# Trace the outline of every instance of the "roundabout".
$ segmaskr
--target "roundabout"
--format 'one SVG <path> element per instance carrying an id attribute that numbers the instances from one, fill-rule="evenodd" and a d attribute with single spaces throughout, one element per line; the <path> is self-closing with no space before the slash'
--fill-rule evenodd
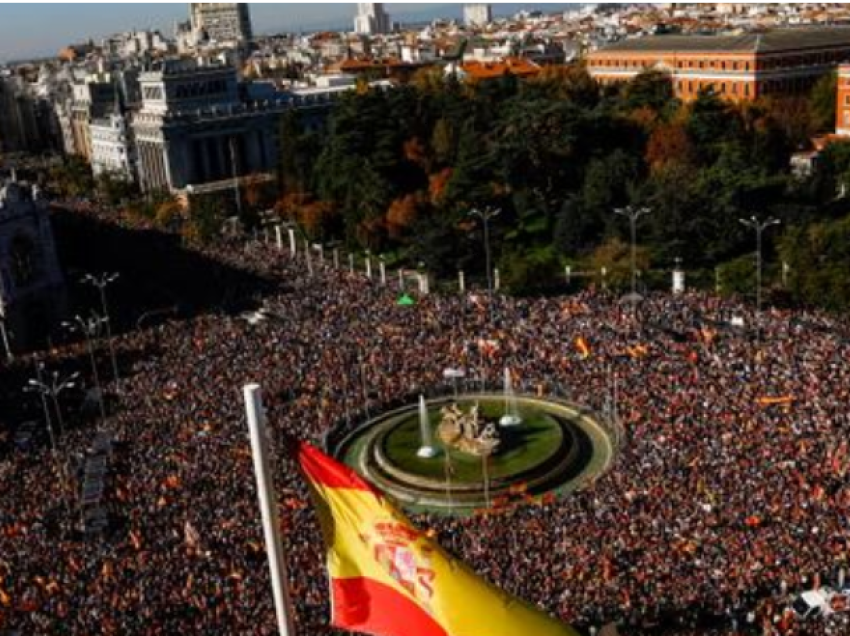
<path id="1" fill-rule="evenodd" d="M 570 403 L 548 398 L 513 396 L 508 406 L 503 395 L 482 393 L 422 401 L 376 417 L 342 439 L 336 449 L 336 455 L 384 493 L 412 511 L 464 514 L 499 504 L 529 501 L 568 494 L 604 473 L 613 462 L 617 445 L 615 437 L 606 425 L 591 412 Z"/>

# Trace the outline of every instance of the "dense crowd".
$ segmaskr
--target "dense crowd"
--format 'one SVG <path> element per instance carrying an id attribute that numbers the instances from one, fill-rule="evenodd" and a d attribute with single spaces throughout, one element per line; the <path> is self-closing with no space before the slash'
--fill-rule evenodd
<path id="1" fill-rule="evenodd" d="M 846 322 L 811 312 L 767 310 L 760 318 L 741 303 L 699 294 L 650 296 L 637 313 L 610 294 L 591 291 L 559 298 L 517 299 L 476 293 L 419 296 L 415 307 L 398 306 L 399 288 L 315 263 L 312 276 L 302 261 L 261 242 L 230 239 L 206 250 L 207 256 L 275 282 L 277 290 L 263 298 L 270 317 L 254 325 L 236 316 L 208 314 L 122 335 L 116 343 L 124 372 L 118 405 L 104 423 L 81 425 L 69 412 L 70 430 L 60 441 L 59 460 L 71 464 L 71 483 L 66 490 L 47 445 L 27 452 L 16 449 L 9 433 L 0 440 L 0 629 L 27 634 L 273 634 L 275 624 L 241 393 L 244 383 L 260 382 L 273 431 L 319 443 L 330 427 L 351 425 L 391 403 L 443 385 L 443 369 L 462 365 L 470 378 L 496 380 L 508 366 L 528 391 L 558 394 L 600 410 L 610 401 L 614 384 L 624 441 L 613 468 L 588 488 L 558 501 L 469 517 L 418 517 L 414 521 L 435 531 L 439 542 L 490 580 L 584 630 L 618 620 L 623 634 L 773 634 L 786 636 L 848 633 L 844 616 L 801 624 L 784 612 L 793 593 L 839 579 L 848 559 L 850 355 L 850 331 Z M 290 585 L 300 635 L 329 635 L 327 583 L 317 525 L 304 487 L 290 459 L 280 452 L 275 461 Z M 117 442 L 108 496 L 113 526 L 102 539 L 80 535 L 73 467 L 92 440 L 95 425 L 110 430 Z M 18 360 L 21 368 L 40 358 L 50 369 L 85 359 L 79 344 Z M 21 399 L 20 387 L 8 382 L 13 366 L 0 388 L 4 404 Z M 98 358 L 108 378 L 105 346 Z M 0 420 L 0 430 L 12 430 L 16 422 Z M 577 337 L 587 343 L 587 352 L 576 351 Z"/>

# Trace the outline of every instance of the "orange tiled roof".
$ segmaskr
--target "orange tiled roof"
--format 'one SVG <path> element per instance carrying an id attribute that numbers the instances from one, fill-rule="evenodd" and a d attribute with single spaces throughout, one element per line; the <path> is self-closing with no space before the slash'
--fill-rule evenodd
<path id="1" fill-rule="evenodd" d="M 495 79 L 510 74 L 521 77 L 529 77 L 537 75 L 541 70 L 538 65 L 525 58 L 506 58 L 499 62 L 486 62 L 472 61 L 466 62 L 462 65 L 462 69 L 471 80 Z"/>

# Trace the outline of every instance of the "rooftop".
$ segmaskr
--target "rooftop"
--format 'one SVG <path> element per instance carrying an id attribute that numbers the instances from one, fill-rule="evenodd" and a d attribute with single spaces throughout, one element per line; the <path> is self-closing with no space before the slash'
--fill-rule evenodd
<path id="1" fill-rule="evenodd" d="M 537 75 L 541 69 L 538 65 L 525 58 L 507 58 L 498 62 L 483 62 L 472 60 L 463 63 L 462 68 L 469 78 L 473 80 L 494 79 L 509 74 L 521 77 L 525 77 Z"/>
<path id="2" fill-rule="evenodd" d="M 850 46 L 850 27 L 831 27 L 817 28 L 799 28 L 779 29 L 733 36 L 699 35 L 666 35 L 652 36 L 622 40 L 604 48 L 600 52 L 652 52 L 669 51 L 692 52 L 732 51 L 766 53 L 840 46 Z"/>

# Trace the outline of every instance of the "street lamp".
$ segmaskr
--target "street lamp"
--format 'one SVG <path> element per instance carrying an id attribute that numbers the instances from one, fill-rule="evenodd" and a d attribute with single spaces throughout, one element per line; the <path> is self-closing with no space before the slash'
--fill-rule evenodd
<path id="1" fill-rule="evenodd" d="M 68 471 L 64 461 L 59 462 L 57 443 L 53 429 L 47 399 L 48 395 L 52 397 L 60 427 L 60 435 L 64 435 L 64 426 L 58 399 L 60 393 L 64 390 L 75 386 L 76 373 L 62 380 L 57 372 L 53 372 L 51 383 L 44 382 L 43 376 L 44 364 L 39 362 L 36 366 L 36 379 L 30 379 L 24 388 L 24 392 L 40 394 L 46 426 L 51 446 L 51 454 L 54 464 L 54 468 L 60 477 L 63 497 L 66 506 L 70 513 L 71 505 L 67 497 L 67 491 L 69 483 Z"/>
<path id="2" fill-rule="evenodd" d="M 637 222 L 642 216 L 647 215 L 652 211 L 648 208 L 635 208 L 631 206 L 626 207 L 613 210 L 615 214 L 628 218 L 630 223 L 631 241 L 631 288 L 632 300 L 636 299 L 637 289 Z"/>
<path id="3" fill-rule="evenodd" d="M 757 279 L 756 286 L 756 303 L 757 311 L 760 312 L 762 304 L 762 280 L 763 258 L 762 251 L 764 231 L 772 226 L 779 225 L 781 221 L 772 217 L 761 221 L 754 215 L 747 219 L 739 219 L 739 222 L 745 226 L 755 231 L 756 235 L 757 250 L 756 255 L 756 262 L 757 270 L 756 275 Z"/>
<path id="4" fill-rule="evenodd" d="M 50 397 L 52 401 L 59 426 L 60 438 L 65 434 L 64 420 L 59 402 L 59 398 L 62 392 L 66 390 L 77 386 L 75 381 L 79 377 L 79 373 L 74 373 L 62 379 L 57 371 L 52 372 L 50 379 L 46 381 L 42 375 L 43 365 L 37 366 L 37 379 L 30 379 L 28 382 L 28 389 L 32 391 L 37 391 L 45 398 Z M 46 403 L 43 405 L 46 410 Z M 55 445 L 54 440 L 51 440 Z"/>
<path id="5" fill-rule="evenodd" d="M 78 315 L 70 322 L 63 322 L 62 326 L 72 332 L 81 332 L 85 337 L 92 370 L 93 377 L 98 395 L 98 401 L 102 419 L 106 420 L 106 415 L 103 394 L 102 390 L 94 352 L 93 340 L 99 334 L 100 326 L 105 320 L 92 312 L 92 316 L 87 320 Z"/>
<path id="6" fill-rule="evenodd" d="M 478 218 L 483 222 L 484 230 L 484 237 L 485 257 L 488 292 L 492 297 L 493 291 L 493 283 L 491 267 L 491 258 L 489 228 L 489 222 L 500 214 L 501 210 L 489 207 L 482 210 L 477 209 L 473 209 L 469 212 L 469 216 Z"/>
<path id="7" fill-rule="evenodd" d="M 41 400 L 44 418 L 52 449 L 55 453 L 57 446 L 47 400 L 47 394 L 40 388 L 43 386 L 42 373 L 44 367 L 43 363 L 39 362 L 36 365 L 36 380 L 29 380 L 28 384 L 22 390 L 27 393 L 38 393 Z"/>
<path id="8" fill-rule="evenodd" d="M 82 280 L 83 283 L 91 284 L 99 290 L 104 323 L 106 327 L 107 340 L 111 359 L 113 376 L 117 387 L 120 380 L 118 366 L 112 336 L 110 315 L 108 311 L 105 288 L 110 284 L 116 281 L 121 276 L 117 273 L 104 273 L 99 276 L 88 274 Z"/>

